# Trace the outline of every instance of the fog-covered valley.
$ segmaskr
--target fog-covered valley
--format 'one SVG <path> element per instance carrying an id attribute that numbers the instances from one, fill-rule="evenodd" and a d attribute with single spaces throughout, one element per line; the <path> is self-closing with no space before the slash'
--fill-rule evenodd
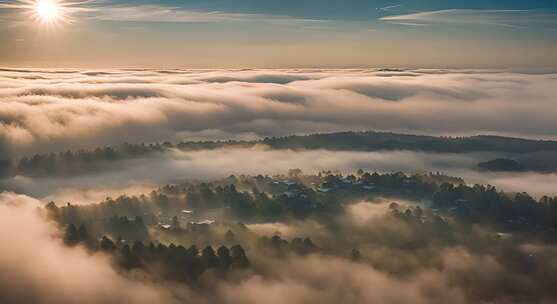
<path id="1" fill-rule="evenodd" d="M 393 172 L 419 173 L 436 172 L 463 178 L 469 184 L 490 184 L 508 192 L 528 192 L 535 196 L 550 195 L 557 195 L 554 185 L 557 180 L 556 173 L 530 172 L 487 172 L 479 170 L 477 164 L 483 161 L 503 156 L 499 153 L 489 152 L 459 153 L 435 153 L 408 151 L 380 151 L 376 152 L 313 150 L 274 150 L 264 146 L 250 148 L 226 148 L 211 150 L 187 151 L 174 150 L 150 157 L 99 163 L 91 173 L 83 172 L 69 175 L 41 176 L 17 175 L 1 179 L 0 183 L 5 189 L 30 195 L 46 202 L 52 200 L 60 202 L 66 201 L 92 203 L 109 196 L 113 197 L 124 194 L 139 194 L 148 192 L 154 188 L 187 180 L 210 180 L 219 179 L 232 175 L 273 175 L 286 173 L 289 168 L 298 168 L 308 173 L 318 173 L 322 171 L 333 171 L 343 173 L 352 173 L 359 169 L 384 173 Z"/>
<path id="2" fill-rule="evenodd" d="M 555 74 L 488 70 L 209 70 L 50 70 L 2 69 L 0 75 L 0 235 L 6 243 L 0 255 L 0 303 L 366 303 L 550 303 L 557 302 L 555 269 L 557 214 L 557 144 L 552 120 Z"/>

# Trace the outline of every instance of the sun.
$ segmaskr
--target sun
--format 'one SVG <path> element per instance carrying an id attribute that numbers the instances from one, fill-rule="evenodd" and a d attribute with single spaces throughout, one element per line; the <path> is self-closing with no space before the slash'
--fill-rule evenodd
<path id="1" fill-rule="evenodd" d="M 28 6 L 30 12 L 34 20 L 50 27 L 52 25 L 58 25 L 62 23 L 72 23 L 73 19 L 71 16 L 85 9 L 78 6 L 84 2 L 79 1 L 75 2 L 69 2 L 65 0 L 25 0 Z"/>
<path id="2" fill-rule="evenodd" d="M 59 4 L 54 0 L 37 0 L 35 3 L 35 13 L 39 20 L 48 23 L 53 23 L 59 20 L 61 17 Z"/>
<path id="3" fill-rule="evenodd" d="M 19 10 L 29 17 L 35 22 L 42 24 L 44 28 L 51 29 L 61 24 L 67 24 L 75 22 L 77 17 L 97 10 L 93 5 L 96 0 L 0 0 L 0 9 L 5 8 Z M 7 1 L 12 3 L 3 3 Z"/>

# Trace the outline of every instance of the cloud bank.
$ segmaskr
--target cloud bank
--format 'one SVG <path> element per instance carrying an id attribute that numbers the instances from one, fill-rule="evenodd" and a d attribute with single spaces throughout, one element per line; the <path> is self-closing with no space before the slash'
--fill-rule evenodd
<path id="1" fill-rule="evenodd" d="M 227 138 L 248 138 L 329 131 L 370 129 L 439 134 L 464 134 L 491 133 L 550 138 L 557 138 L 557 126 L 552 122 L 557 113 L 554 100 L 557 90 L 555 74 L 484 71 L 445 71 L 419 70 L 415 71 L 381 70 L 170 70 L 29 70 L 3 69 L 0 74 L 0 151 L 3 158 L 26 154 L 84 148 L 127 142 Z"/>

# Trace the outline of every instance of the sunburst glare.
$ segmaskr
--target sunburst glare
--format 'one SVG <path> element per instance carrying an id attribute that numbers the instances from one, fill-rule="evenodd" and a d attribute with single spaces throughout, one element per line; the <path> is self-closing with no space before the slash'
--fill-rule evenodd
<path id="1" fill-rule="evenodd" d="M 35 13 L 40 20 L 49 23 L 55 22 L 61 17 L 60 13 L 60 9 L 58 3 L 54 0 L 38 0 L 35 5 Z"/>
<path id="2" fill-rule="evenodd" d="M 71 2 L 64 0 L 20 0 L 13 4 L 1 3 L 0 8 L 18 9 L 23 11 L 35 21 L 41 24 L 49 26 L 56 25 L 63 23 L 71 23 L 74 21 L 77 14 L 91 11 L 93 9 L 88 5 L 92 3 L 92 0 L 80 0 Z"/>

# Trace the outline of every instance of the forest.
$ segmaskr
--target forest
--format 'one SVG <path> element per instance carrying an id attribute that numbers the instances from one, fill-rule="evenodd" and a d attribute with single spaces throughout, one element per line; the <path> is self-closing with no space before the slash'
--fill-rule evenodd
<path id="1" fill-rule="evenodd" d="M 493 279 L 506 287 L 482 286 L 481 281 L 475 282 L 476 273 L 452 273 L 454 284 L 465 286 L 464 297 L 471 301 L 492 301 L 502 297 L 533 302 L 554 298 L 554 294 L 543 286 L 553 281 L 553 274 L 547 277 L 546 267 L 552 252 L 557 226 L 557 198 L 544 196 L 537 200 L 526 193 L 506 193 L 491 186 L 467 185 L 463 179 L 436 173 L 412 174 L 367 172 L 363 170 L 348 174 L 327 171 L 306 175 L 299 169 L 291 169 L 283 175 L 231 176 L 219 180 L 191 182 L 165 186 L 138 196 L 108 197 L 99 203 L 83 205 L 70 202 L 51 202 L 39 211 L 57 224 L 64 233 L 61 237 L 65 246 L 86 248 L 90 253 L 108 255 L 117 271 L 129 275 L 140 271 L 154 282 L 172 282 L 186 286 L 204 294 L 218 281 L 233 283 L 259 276 L 275 276 L 269 265 L 280 265 L 283 261 L 320 257 L 327 257 L 370 266 L 404 281 L 423 272 L 448 267 L 445 254 L 458 247 L 472 256 L 488 256 L 507 270 Z M 532 243 L 544 244 L 545 250 L 530 248 Z M 509 279 L 519 273 L 524 277 L 522 282 Z"/>

